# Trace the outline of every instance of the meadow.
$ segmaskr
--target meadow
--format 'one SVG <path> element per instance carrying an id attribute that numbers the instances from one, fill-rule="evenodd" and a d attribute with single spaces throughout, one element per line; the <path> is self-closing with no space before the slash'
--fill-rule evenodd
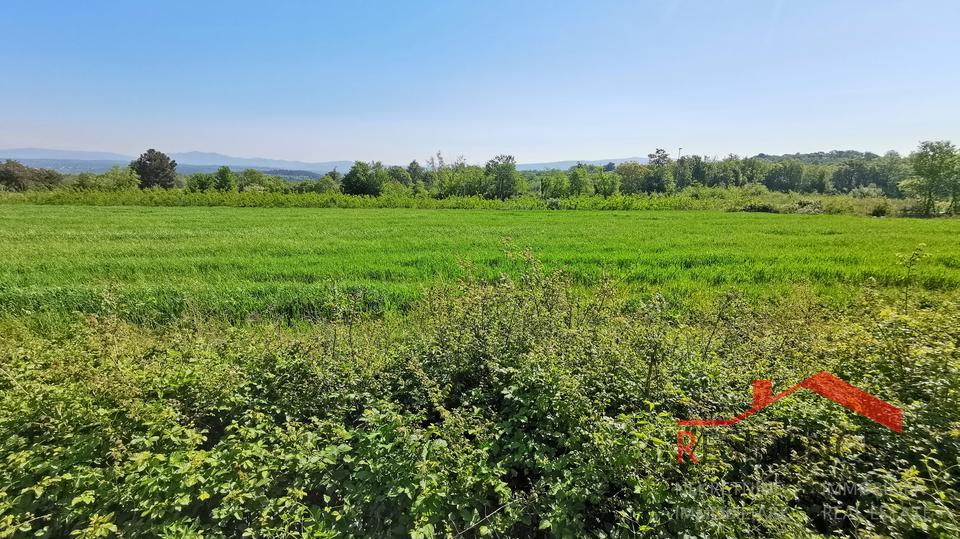
<path id="1" fill-rule="evenodd" d="M 251 316 L 294 318 L 321 316 L 338 300 L 377 310 L 402 309 L 420 296 L 424 284 L 464 276 L 463 262 L 484 279 L 517 272 L 502 257 L 506 239 L 516 247 L 533 249 L 548 267 L 563 267 L 575 284 L 590 287 L 606 274 L 635 297 L 644 298 L 655 292 L 679 302 L 710 301 L 717 292 L 734 287 L 753 299 L 774 299 L 798 283 L 839 304 L 850 302 L 871 278 L 883 289 L 904 286 L 905 271 L 896 264 L 898 253 L 909 253 L 921 242 L 931 256 L 916 268 L 910 284 L 924 290 L 954 290 L 960 283 L 960 220 L 871 219 L 828 215 L 785 215 L 712 211 L 588 212 L 465 210 L 91 207 L 2 206 L 0 249 L 0 309 L 16 315 L 27 311 L 100 312 L 106 292 L 122 299 L 126 312 L 140 322 L 174 320 L 189 309 L 239 321 Z"/>
<path id="2" fill-rule="evenodd" d="M 700 211 L 556 211 L 2 205 L 0 209 L 0 493 L 0 538 L 48 537 L 107 538 L 521 538 L 955 538 L 960 532 L 960 221 Z M 732 418 L 751 408 L 753 380 L 768 380 L 778 393 L 824 370 L 902 410 L 901 433 L 804 389 L 730 427 L 679 427 L 678 419 Z M 677 462 L 680 429 L 694 432 L 696 461 Z"/>

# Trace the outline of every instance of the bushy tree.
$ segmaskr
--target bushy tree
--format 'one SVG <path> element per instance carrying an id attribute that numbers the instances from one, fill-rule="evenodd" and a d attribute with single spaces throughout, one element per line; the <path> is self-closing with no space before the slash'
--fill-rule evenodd
<path id="1" fill-rule="evenodd" d="M 53 189 L 61 185 L 64 180 L 63 175 L 51 169 L 33 168 L 12 160 L 6 160 L 0 167 L 0 189 L 20 192 L 32 189 Z"/>
<path id="2" fill-rule="evenodd" d="M 706 185 L 710 187 L 726 187 L 741 186 L 746 183 L 744 177 L 742 163 L 737 156 L 731 155 L 721 161 L 712 163 L 707 179 Z"/>
<path id="3" fill-rule="evenodd" d="M 672 170 L 675 185 L 677 190 L 681 190 L 694 183 L 693 176 L 694 167 L 700 159 L 698 156 L 685 156 L 679 158 L 676 162 Z"/>
<path id="4" fill-rule="evenodd" d="M 177 182 L 176 163 L 164 154 L 153 149 L 149 149 L 137 159 L 131 162 L 130 168 L 138 174 L 140 179 L 140 187 L 144 189 L 155 187 L 161 187 L 165 189 L 170 189 L 175 187 Z"/>
<path id="5" fill-rule="evenodd" d="M 411 182 L 414 183 L 420 181 L 424 181 L 423 175 L 424 171 L 423 167 L 419 164 L 417 160 L 413 160 L 406 169 L 411 179 Z"/>
<path id="6" fill-rule="evenodd" d="M 742 177 L 744 184 L 762 184 L 773 165 L 760 159 L 754 158 L 747 158 L 740 161 L 740 168 Z M 695 181 L 697 181 L 695 171 Z M 705 185 L 707 184 L 701 181 Z"/>
<path id="7" fill-rule="evenodd" d="M 650 166 L 642 165 L 634 161 L 627 161 L 617 166 L 615 171 L 621 179 L 621 191 L 625 194 L 639 194 L 645 192 L 645 188 L 648 182 L 647 178 L 653 174 Z"/>
<path id="8" fill-rule="evenodd" d="M 779 163 L 770 170 L 765 181 L 765 186 L 769 189 L 773 191 L 787 192 L 792 191 L 800 191 L 802 182 L 804 167 L 800 162 L 790 160 Z"/>
<path id="9" fill-rule="evenodd" d="M 140 186 L 140 178 L 136 172 L 130 167 L 121 167 L 118 165 L 114 165 L 106 172 L 98 176 L 98 182 L 103 190 L 118 191 L 137 188 Z"/>
<path id="10" fill-rule="evenodd" d="M 328 173 L 317 180 L 316 192 L 321 193 L 333 193 L 340 192 L 340 185 L 333 175 L 333 173 Z"/>
<path id="11" fill-rule="evenodd" d="M 292 187 L 290 183 L 282 177 L 278 175 L 267 175 L 262 171 L 254 169 L 245 169 L 236 175 L 238 187 L 241 191 L 256 191 L 276 193 L 301 192 L 312 192 L 312 190 L 304 191 L 302 188 L 298 191 Z M 305 183 L 299 181 L 299 185 Z M 314 183 L 311 179 L 310 183 Z"/>
<path id="12" fill-rule="evenodd" d="M 609 197 L 620 193 L 621 179 L 615 172 L 606 172 L 602 170 L 594 176 L 593 183 L 597 194 L 605 197 Z"/>
<path id="13" fill-rule="evenodd" d="M 544 172 L 540 175 L 541 187 L 541 196 L 544 198 L 565 198 L 569 196 L 570 192 L 569 179 L 565 173 L 559 170 L 549 170 Z"/>
<path id="14" fill-rule="evenodd" d="M 99 184 L 97 180 L 97 175 L 90 172 L 82 172 L 77 175 L 76 180 L 73 184 L 74 188 L 85 191 L 88 190 L 99 190 Z"/>
<path id="15" fill-rule="evenodd" d="M 411 188 L 399 182 L 392 179 L 385 182 L 381 190 L 381 196 L 390 197 L 403 198 L 411 196 L 412 192 Z"/>
<path id="16" fill-rule="evenodd" d="M 666 151 L 662 149 L 658 149 L 653 153 L 648 155 L 649 161 L 653 168 L 653 174 L 649 179 L 652 183 L 643 190 L 649 192 L 666 193 L 672 195 L 675 191 L 675 182 L 671 167 L 672 161 Z"/>
<path id="17" fill-rule="evenodd" d="M 379 196 L 386 181 L 390 179 L 381 162 L 377 162 L 369 164 L 359 161 L 357 161 L 344 177 L 341 185 L 341 189 L 345 194 Z"/>
<path id="18" fill-rule="evenodd" d="M 485 171 L 489 184 L 488 196 L 499 199 L 505 199 L 522 193 L 526 187 L 526 183 L 521 176 L 516 170 L 516 159 L 511 155 L 499 155 L 486 163 Z"/>
<path id="19" fill-rule="evenodd" d="M 960 170 L 960 158 L 954 145 L 948 141 L 926 141 L 921 143 L 918 149 L 910 155 L 909 159 L 913 174 L 912 178 L 901 183 L 900 190 L 919 200 L 921 212 L 925 215 L 930 215 L 935 209 L 938 200 L 950 200 L 950 211 L 956 211 L 960 194 Z"/>
<path id="20" fill-rule="evenodd" d="M 252 190 L 250 189 L 255 186 L 267 191 L 267 176 L 262 171 L 254 169 L 246 169 L 236 174 L 238 187 L 242 191 Z"/>
<path id="21" fill-rule="evenodd" d="M 899 184 L 903 181 L 909 178 L 911 171 L 907 160 L 902 157 L 897 151 L 888 151 L 884 156 L 871 161 L 871 165 L 876 171 L 876 176 L 878 180 L 877 186 L 883 189 L 885 195 L 890 198 L 897 198 L 901 196 L 899 188 Z"/>
<path id="22" fill-rule="evenodd" d="M 571 196 L 587 196 L 592 195 L 594 191 L 594 187 L 592 183 L 592 179 L 589 174 L 586 167 L 578 163 L 579 164 L 571 168 L 568 174 L 569 178 L 569 187 Z"/>
<path id="23" fill-rule="evenodd" d="M 388 169 L 388 173 L 390 177 L 393 181 L 397 182 L 405 186 L 410 186 L 413 182 L 412 178 L 408 171 L 402 167 L 398 166 L 393 166 Z"/>
<path id="24" fill-rule="evenodd" d="M 213 176 L 213 188 L 219 191 L 238 191 L 238 181 L 236 176 L 228 166 L 220 166 Z"/>
<path id="25" fill-rule="evenodd" d="M 671 160 L 668 153 L 663 149 L 658 148 L 654 153 L 648 154 L 649 164 L 660 167 L 666 166 Z"/>
<path id="26" fill-rule="evenodd" d="M 209 174 L 201 172 L 197 172 L 192 174 L 187 178 L 186 187 L 187 190 L 193 192 L 204 192 L 212 188 L 214 179 L 213 174 Z"/>
<path id="27" fill-rule="evenodd" d="M 800 184 L 800 191 L 806 193 L 826 193 L 832 190 L 832 184 L 830 179 L 832 175 L 830 167 L 819 165 L 807 165 L 802 167 L 802 174 Z"/>
<path id="28" fill-rule="evenodd" d="M 875 167 L 863 158 L 855 158 L 842 161 L 836 167 L 831 179 L 832 184 L 839 192 L 846 193 L 859 187 L 864 187 L 872 184 L 875 185 L 880 182 L 880 178 Z"/>

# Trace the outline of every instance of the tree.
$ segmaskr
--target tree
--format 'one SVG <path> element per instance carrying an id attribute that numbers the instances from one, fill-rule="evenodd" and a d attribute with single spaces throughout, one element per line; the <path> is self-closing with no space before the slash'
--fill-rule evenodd
<path id="1" fill-rule="evenodd" d="M 219 191 L 238 191 L 238 183 L 237 178 L 229 167 L 225 166 L 221 166 L 214 174 L 212 187 Z"/>
<path id="2" fill-rule="evenodd" d="M 831 175 L 831 171 L 829 167 L 820 165 L 804 165 L 802 172 L 800 191 L 806 193 L 826 193 L 832 190 Z"/>
<path id="3" fill-rule="evenodd" d="M 119 165 L 114 165 L 106 172 L 97 176 L 97 182 L 100 189 L 112 191 L 117 191 L 138 188 L 140 184 L 140 179 L 136 172 L 132 170 L 129 166 L 121 168 Z"/>
<path id="4" fill-rule="evenodd" d="M 253 190 L 260 190 L 259 187 L 263 190 L 268 190 L 266 175 L 262 171 L 254 169 L 246 169 L 237 174 L 237 180 L 238 186 L 242 191 Z"/>
<path id="5" fill-rule="evenodd" d="M 700 159 L 700 156 L 683 156 L 677 160 L 672 172 L 675 185 L 678 191 L 694 183 L 693 176 L 694 168 Z"/>
<path id="6" fill-rule="evenodd" d="M 26 166 L 16 161 L 6 160 L 0 167 L 0 190 L 23 191 L 30 189 L 54 189 L 63 183 L 64 177 L 60 173 L 50 169 L 34 168 Z"/>
<path id="7" fill-rule="evenodd" d="M 593 183 L 595 187 L 596 193 L 604 197 L 608 197 L 619 194 L 621 183 L 620 177 L 614 172 L 606 172 L 602 170 L 595 176 Z"/>
<path id="8" fill-rule="evenodd" d="M 494 198 L 505 199 L 521 193 L 526 187 L 526 183 L 521 176 L 516 170 L 516 159 L 511 155 L 499 155 L 485 164 L 485 174 L 489 179 L 490 183 L 489 190 L 489 195 Z"/>
<path id="9" fill-rule="evenodd" d="M 74 188 L 81 190 L 99 190 L 100 186 L 98 180 L 97 175 L 89 172 L 82 172 L 77 175 L 76 180 L 73 185 Z"/>
<path id="10" fill-rule="evenodd" d="M 466 167 L 463 175 L 467 193 L 471 196 L 483 196 L 489 189 L 489 180 L 485 172 L 485 169 L 474 165 Z"/>
<path id="11" fill-rule="evenodd" d="M 646 178 L 653 174 L 649 166 L 641 165 L 634 161 L 628 161 L 618 165 L 614 172 L 621 178 L 621 191 L 625 194 L 638 194 L 645 191 L 644 187 L 647 183 Z"/>
<path id="12" fill-rule="evenodd" d="M 385 183 L 389 180 L 389 176 L 381 163 L 377 162 L 369 164 L 363 162 L 357 161 L 354 165 L 343 178 L 341 189 L 345 194 L 379 196 Z"/>
<path id="13" fill-rule="evenodd" d="M 137 159 L 131 162 L 130 168 L 140 176 L 140 188 L 145 189 L 155 187 L 161 187 L 165 189 L 175 188 L 177 179 L 176 170 L 176 162 L 172 160 L 164 154 L 153 149 L 149 149 Z"/>
<path id="14" fill-rule="evenodd" d="M 956 211 L 960 192 L 960 178 L 958 178 L 958 156 L 957 151 L 953 144 L 948 141 L 940 141 L 934 142 L 926 141 L 921 143 L 917 151 L 911 153 L 909 158 L 914 177 L 901 183 L 899 189 L 919 200 L 921 212 L 928 216 L 934 211 L 938 200 L 950 200 L 950 211 Z"/>
<path id="15" fill-rule="evenodd" d="M 743 180 L 746 184 L 762 184 L 766 177 L 772 167 L 770 163 L 757 158 L 748 158 L 741 161 L 741 169 Z M 694 177 L 694 181 L 697 181 L 695 170 Z"/>
<path id="16" fill-rule="evenodd" d="M 884 156 L 870 162 L 871 166 L 875 169 L 878 180 L 877 186 L 880 187 L 888 198 L 897 198 L 901 196 L 898 186 L 903 181 L 909 178 L 911 171 L 907 160 L 901 157 L 899 153 L 891 150 L 887 152 Z"/>
<path id="17" fill-rule="evenodd" d="M 668 153 L 665 150 L 657 148 L 655 153 L 649 154 L 648 155 L 650 165 L 654 165 L 660 167 L 666 166 L 671 160 Z"/>
<path id="18" fill-rule="evenodd" d="M 869 165 L 865 159 L 858 158 L 841 161 L 838 165 L 832 176 L 831 181 L 834 187 L 840 192 L 847 193 L 854 189 L 872 184 L 876 185 L 879 181 L 875 168 Z"/>
<path id="19" fill-rule="evenodd" d="M 423 174 L 424 170 L 417 160 L 413 160 L 407 167 L 407 171 L 411 179 L 411 183 L 415 183 L 419 181 L 424 181 Z"/>
<path id="20" fill-rule="evenodd" d="M 335 193 L 340 192 L 340 186 L 331 173 L 328 173 L 317 180 L 316 188 L 316 192 L 321 193 Z"/>
<path id="21" fill-rule="evenodd" d="M 648 154 L 649 162 L 654 167 L 651 186 L 643 191 L 662 192 L 667 193 L 672 195 L 675 190 L 676 184 L 671 170 L 667 166 L 672 162 L 668 153 L 664 150 L 659 148 L 652 154 Z"/>
<path id="22" fill-rule="evenodd" d="M 387 197 L 404 198 L 410 197 L 412 193 L 412 189 L 409 187 L 393 179 L 388 179 L 382 187 L 381 196 Z"/>
<path id="23" fill-rule="evenodd" d="M 790 160 L 778 163 L 771 168 L 765 179 L 764 184 L 769 190 L 784 192 L 801 190 L 802 181 L 804 169 L 803 165 L 797 161 Z"/>
<path id="24" fill-rule="evenodd" d="M 391 179 L 405 186 L 410 186 L 413 182 L 412 178 L 408 171 L 402 167 L 398 166 L 393 166 L 388 169 L 388 173 Z"/>
<path id="25" fill-rule="evenodd" d="M 212 188 L 213 182 L 213 174 L 209 174 L 201 172 L 196 172 L 187 177 L 186 187 L 188 191 L 195 192 L 204 192 Z"/>
<path id="26" fill-rule="evenodd" d="M 543 172 L 540 176 L 541 184 L 541 196 L 544 198 L 565 198 L 569 196 L 569 180 L 566 174 L 559 170 L 551 170 Z"/>
<path id="27" fill-rule="evenodd" d="M 592 179 L 589 175 L 586 167 L 579 163 L 570 169 L 569 176 L 569 187 L 571 195 L 576 196 L 588 196 L 593 194 L 594 188 L 592 183 Z"/>

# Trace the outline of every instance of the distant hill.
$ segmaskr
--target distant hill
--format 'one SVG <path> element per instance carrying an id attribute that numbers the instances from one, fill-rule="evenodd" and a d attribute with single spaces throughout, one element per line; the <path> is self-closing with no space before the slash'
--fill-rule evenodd
<path id="1" fill-rule="evenodd" d="M 354 165 L 354 161 L 338 161 L 314 163 L 268 159 L 264 158 L 238 158 L 215 153 L 199 152 L 166 154 L 179 164 L 190 165 L 227 166 L 240 170 L 248 168 L 266 169 L 297 170 L 316 172 L 322 174 L 337 169 L 341 172 L 345 172 Z"/>
<path id="2" fill-rule="evenodd" d="M 119 166 L 123 167 L 129 165 L 130 161 L 104 160 L 53 159 L 16 158 L 15 160 L 26 166 L 37 168 L 51 169 L 64 174 L 79 174 L 85 172 L 100 174 L 106 172 L 113 166 Z M 269 167 L 232 167 L 236 171 L 248 168 L 260 170 L 267 175 L 276 175 L 288 180 L 297 181 L 307 179 L 319 179 L 323 173 L 305 170 L 278 169 Z M 214 173 L 221 165 L 194 165 L 178 163 L 176 171 L 180 174 L 189 175 L 197 172 Z M 0 157 L 0 161 L 8 158 Z"/>
<path id="3" fill-rule="evenodd" d="M 133 157 L 115 153 L 105 152 L 92 152 L 78 151 L 56 150 L 32 148 L 19 148 L 21 149 L 0 150 L 0 159 L 15 159 L 25 164 L 22 160 L 27 159 L 52 160 L 78 160 L 109 161 L 121 161 L 129 164 Z"/>
<path id="4" fill-rule="evenodd" d="M 317 177 L 335 169 L 345 174 L 355 163 L 347 160 L 315 163 L 258 158 L 242 158 L 207 152 L 187 152 L 183 153 L 167 153 L 169 157 L 177 162 L 177 172 L 188 175 L 197 172 L 213 172 L 220 166 L 228 166 L 237 171 L 250 168 L 287 177 Z M 82 172 L 102 173 L 114 165 L 126 166 L 136 157 L 106 152 L 91 152 L 25 148 L 0 151 L 0 159 L 14 159 L 28 166 L 53 169 L 66 174 L 76 174 Z M 518 170 L 527 171 L 551 169 L 565 170 L 579 163 L 602 166 L 612 162 L 616 165 L 628 161 L 636 161 L 642 164 L 647 163 L 647 158 L 632 157 L 625 158 L 522 164 L 517 165 Z"/>
<path id="5" fill-rule="evenodd" d="M 167 153 L 169 157 L 178 163 L 177 171 L 182 174 L 190 174 L 194 172 L 213 172 L 220 166 L 228 166 L 235 170 L 250 168 L 265 170 L 276 170 L 317 173 L 322 174 L 336 169 L 344 174 L 353 165 L 355 161 L 338 161 L 314 163 L 257 158 L 238 158 L 215 153 L 199 152 Z M 115 164 L 128 165 L 135 157 L 115 153 L 71 151 L 30 148 L 21 149 L 0 150 L 0 159 L 13 159 L 29 166 L 53 169 L 63 173 L 73 174 L 83 172 L 102 173 Z"/>
<path id="6" fill-rule="evenodd" d="M 587 165 L 594 165 L 603 166 L 611 162 L 617 165 L 629 161 L 635 161 L 641 164 L 647 164 L 648 158 L 631 157 L 629 158 L 624 158 L 593 160 L 571 161 L 562 161 L 545 163 L 525 164 L 517 164 L 517 170 L 528 171 L 552 169 L 565 170 L 580 163 Z"/>

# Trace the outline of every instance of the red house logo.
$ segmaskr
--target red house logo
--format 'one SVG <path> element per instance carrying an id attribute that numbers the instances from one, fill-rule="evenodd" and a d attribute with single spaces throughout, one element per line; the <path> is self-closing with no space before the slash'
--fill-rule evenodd
<path id="1" fill-rule="evenodd" d="M 727 426 L 735 424 L 802 387 L 813 391 L 899 433 L 902 433 L 902 411 L 898 408 L 828 373 L 823 371 L 776 395 L 772 395 L 772 380 L 753 380 L 753 407 L 733 419 L 694 420 L 677 420 L 680 426 Z M 693 447 L 697 441 L 695 435 L 688 431 L 678 431 L 678 462 L 683 463 L 683 452 L 688 453 L 694 463 L 699 463 L 693 453 Z M 685 437 L 688 443 L 683 444 Z"/>

